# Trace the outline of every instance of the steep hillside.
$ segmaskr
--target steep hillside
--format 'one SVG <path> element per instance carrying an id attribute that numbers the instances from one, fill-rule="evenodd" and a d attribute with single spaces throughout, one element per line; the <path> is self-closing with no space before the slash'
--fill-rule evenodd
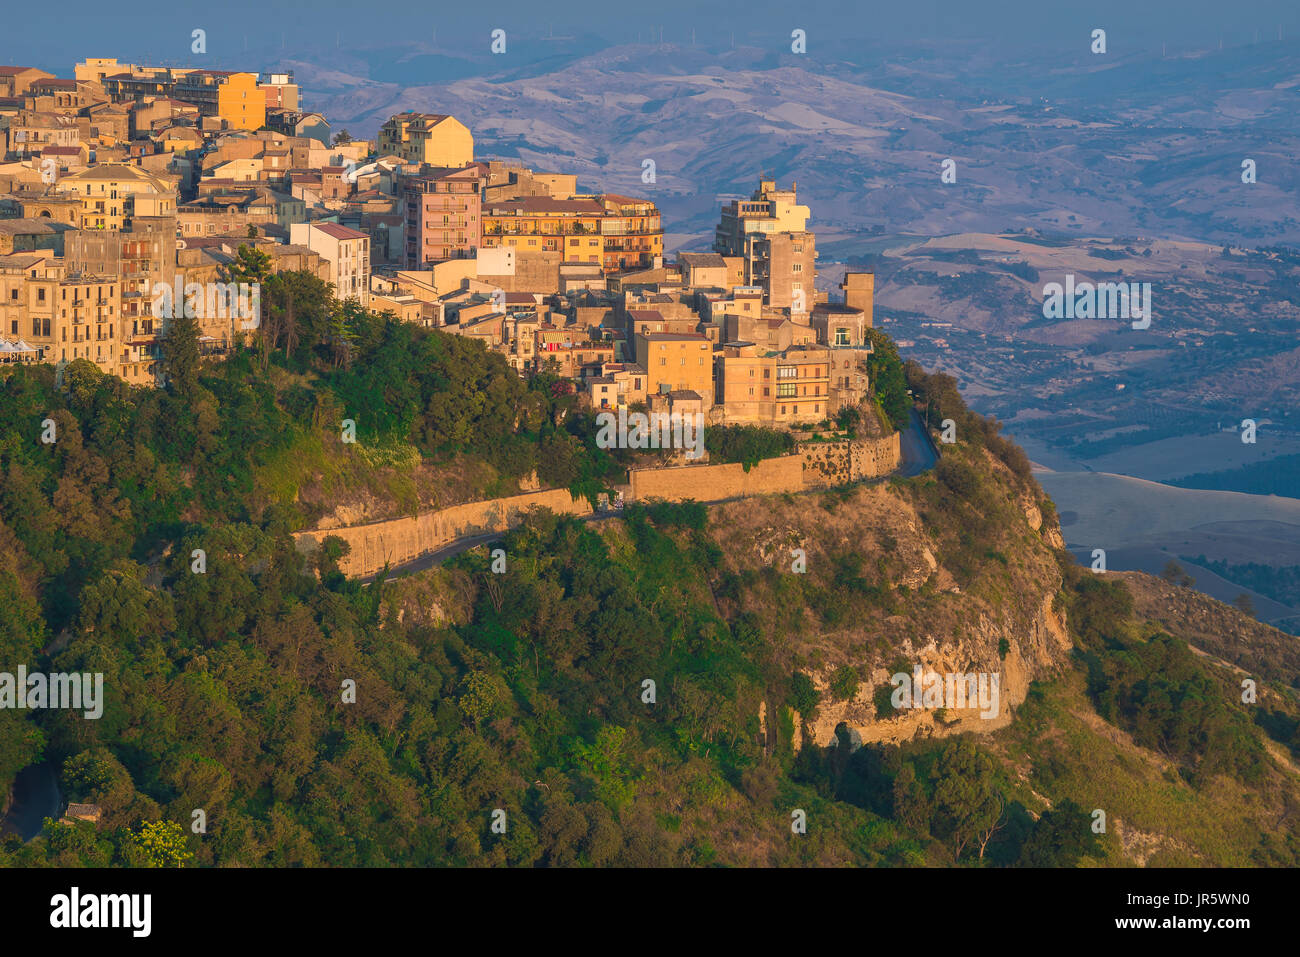
<path id="1" fill-rule="evenodd" d="M 269 459 L 302 441 L 319 441 L 330 468 L 356 470 L 378 502 L 395 469 L 328 442 L 340 404 L 374 425 L 361 438 L 407 442 L 425 458 L 477 454 L 519 477 L 536 466 L 580 491 L 602 477 L 577 417 L 546 379 L 523 385 L 513 371 L 431 333 L 376 325 L 355 368 L 332 368 L 326 355 L 289 356 L 266 371 L 245 355 L 194 378 L 187 394 L 136 390 L 73 363 L 57 386 L 48 369 L 19 369 L 0 379 L 0 411 L 18 427 L 0 436 L 0 595 L 10 612 L 0 633 L 0 668 L 103 674 L 103 717 L 66 710 L 6 711 L 0 724 L 0 773 L 39 762 L 55 771 L 66 799 L 100 805 L 100 822 L 50 823 L 32 840 L 0 843 L 0 863 L 16 865 L 654 866 L 805 865 L 1055 866 L 1158 863 L 1295 865 L 1300 858 L 1294 830 L 1296 722 L 1288 659 L 1256 642 L 1260 696 L 1245 703 L 1229 647 L 1211 644 L 1215 622 L 1145 614 L 1122 579 L 1084 571 L 1063 552 L 1055 509 L 1033 481 L 1024 453 L 964 406 L 952 380 L 909 366 L 880 378 L 910 389 L 934 422 L 951 417 L 957 436 L 933 471 L 914 478 L 719 504 L 639 502 L 602 524 L 537 511 L 492 547 L 472 549 L 433 569 L 365 586 L 339 572 L 339 538 L 304 556 L 289 534 L 310 512 L 257 491 Z M 890 679 L 918 668 L 998 677 L 997 706 L 894 701 Z M 44 416 L 59 426 L 54 448 L 37 442 Z M 282 371 L 304 376 L 301 393 L 279 388 Z M 469 409 L 449 401 L 473 392 L 494 398 Z M 188 829 L 196 809 L 206 813 L 206 833 Z M 533 432 L 518 406 L 537 405 Z"/>

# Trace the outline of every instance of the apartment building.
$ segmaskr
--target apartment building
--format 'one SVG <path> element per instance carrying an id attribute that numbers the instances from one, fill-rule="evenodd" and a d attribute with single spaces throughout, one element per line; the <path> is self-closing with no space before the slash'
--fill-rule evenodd
<path id="1" fill-rule="evenodd" d="M 569 199 L 555 199 L 545 196 L 527 196 L 516 199 L 486 202 L 483 213 L 483 245 L 489 247 L 507 247 L 525 251 L 559 252 L 564 263 L 598 263 L 606 275 L 634 268 L 648 267 L 662 262 L 663 240 L 660 214 L 653 203 L 616 196 L 579 196 Z"/>
<path id="2" fill-rule="evenodd" d="M 717 360 L 717 400 L 724 408 L 725 421 L 730 424 L 752 424 L 778 428 L 819 422 L 832 415 L 830 382 L 831 370 L 831 350 L 819 345 L 798 345 L 779 352 L 770 351 L 750 343 L 733 343 L 725 345 Z"/>
<path id="3" fill-rule="evenodd" d="M 201 116 L 215 117 L 233 129 L 257 131 L 266 123 L 266 94 L 259 86 L 257 73 L 203 70 L 192 70 L 177 78 L 170 92 L 171 97 L 197 105 Z"/>
<path id="4" fill-rule="evenodd" d="M 808 207 L 797 203 L 796 183 L 788 190 L 779 190 L 774 180 L 764 179 L 749 201 L 735 200 L 723 207 L 715 235 L 714 250 L 725 257 L 739 257 L 744 261 L 744 285 L 762 288 L 765 305 L 800 313 L 810 312 L 815 302 L 815 235 L 806 228 L 810 212 Z"/>
<path id="5" fill-rule="evenodd" d="M 483 192 L 484 200 L 488 202 L 498 202 L 530 196 L 543 196 L 555 199 L 571 199 L 577 196 L 576 174 L 538 173 L 531 169 L 497 160 L 486 162 L 486 181 Z"/>
<path id="6" fill-rule="evenodd" d="M 413 176 L 401 176 L 399 180 L 404 207 L 406 252 L 404 263 L 409 268 L 418 268 L 427 263 L 474 256 L 482 240 L 482 213 L 480 195 L 482 169 L 477 163 L 456 169 L 434 168 Z"/>
<path id="7" fill-rule="evenodd" d="M 525 197 L 486 205 L 482 215 L 482 244 L 486 247 L 503 247 L 525 252 L 558 252 L 562 261 L 604 264 L 604 244 L 601 234 L 601 222 L 604 216 L 604 207 L 593 198 L 557 200 L 546 197 Z"/>
<path id="8" fill-rule="evenodd" d="M 874 274 L 869 272 L 847 272 L 839 287 L 844 292 L 844 305 L 863 313 L 865 321 L 865 328 L 873 328 L 874 288 Z"/>
<path id="9" fill-rule="evenodd" d="M 56 194 L 78 198 L 81 206 L 79 229 L 121 229 L 133 216 L 166 216 L 175 213 L 176 193 L 171 183 L 139 167 L 123 164 L 111 163 L 93 166 L 85 170 L 59 178 L 52 189 Z"/>
<path id="10" fill-rule="evenodd" d="M 336 223 L 294 223 L 290 228 L 290 240 L 291 244 L 310 248 L 329 264 L 329 281 L 333 284 L 336 297 L 341 300 L 355 298 L 365 307 L 369 303 L 371 267 L 369 235 Z"/>
<path id="11" fill-rule="evenodd" d="M 704 253 L 680 252 L 677 257 L 678 266 L 681 272 L 683 284 L 692 289 L 716 289 L 729 290 L 737 286 L 743 286 L 745 282 L 744 262 L 743 258 L 734 256 L 726 257 L 716 252 Z"/>
<path id="12" fill-rule="evenodd" d="M 603 241 L 603 263 L 606 273 L 659 266 L 663 259 L 663 233 L 660 213 L 653 202 L 613 194 L 605 194 L 597 197 L 605 211 L 599 227 Z"/>
<path id="13" fill-rule="evenodd" d="M 182 238 L 240 235 L 246 236 L 249 229 L 279 224 L 278 202 L 270 189 L 248 189 L 226 188 L 204 194 L 189 202 L 181 204 L 175 212 L 180 234 Z"/>
<path id="14" fill-rule="evenodd" d="M 214 119 L 222 125 L 241 130 L 258 130 L 266 123 L 267 94 L 259 85 L 258 75 L 254 73 L 195 69 L 149 68 L 128 64 L 123 72 L 110 75 L 106 64 L 85 70 L 88 76 L 103 73 L 99 80 L 109 98 L 116 102 L 139 100 L 148 97 L 169 97 L 196 105 L 201 116 Z"/>
<path id="15" fill-rule="evenodd" d="M 612 342 L 589 339 L 584 331 L 566 327 L 553 327 L 542 325 L 536 330 L 536 367 L 540 369 L 551 368 L 559 374 L 572 379 L 581 379 L 600 374 L 602 366 L 615 361 L 615 348 Z"/>
<path id="16" fill-rule="evenodd" d="M 49 147 L 77 147 L 80 143 L 80 133 L 75 118 L 63 114 L 22 109 L 9 125 L 7 150 L 11 158 L 20 159 L 41 154 Z"/>
<path id="17" fill-rule="evenodd" d="M 35 82 L 44 79 L 54 79 L 53 74 L 34 68 L 18 66 L 0 66 L 0 97 L 21 97 L 28 91 Z"/>
<path id="18" fill-rule="evenodd" d="M 69 271 L 64 260 L 41 253 L 26 253 L 0 258 L 0 320 L 9 336 L 20 337 L 36 351 L 40 361 L 55 363 L 83 358 L 94 362 L 103 372 L 119 373 L 119 346 L 122 329 L 120 285 L 116 277 L 86 274 Z"/>
<path id="19" fill-rule="evenodd" d="M 611 410 L 646 402 L 648 377 L 644 368 L 634 363 L 608 362 L 602 366 L 599 375 L 588 378 L 584 384 L 584 398 L 592 408 Z"/>
<path id="20" fill-rule="evenodd" d="M 65 263 L 69 272 L 119 277 L 120 283 L 121 312 L 119 374 L 133 384 L 159 384 L 158 326 L 152 308 L 155 285 L 160 284 L 172 285 L 175 275 L 176 222 L 174 217 L 138 218 L 124 231 L 97 230 L 73 232 L 67 237 Z"/>
<path id="21" fill-rule="evenodd" d="M 378 133 L 377 148 L 380 155 L 396 155 L 409 162 L 447 169 L 462 169 L 473 162 L 473 138 L 468 128 L 450 115 L 408 111 L 391 117 Z"/>
<path id="22" fill-rule="evenodd" d="M 713 383 L 714 367 L 711 342 L 703 334 L 659 333 L 643 333 L 635 337 L 637 362 L 647 371 L 647 393 L 690 391 L 698 393 L 704 401 L 706 411 L 713 404 L 715 391 Z"/>
<path id="23" fill-rule="evenodd" d="M 299 87 L 294 81 L 294 75 L 292 71 L 281 73 L 267 73 L 259 77 L 258 86 L 265 94 L 265 105 L 268 110 L 272 109 L 297 111 L 299 107 Z"/>

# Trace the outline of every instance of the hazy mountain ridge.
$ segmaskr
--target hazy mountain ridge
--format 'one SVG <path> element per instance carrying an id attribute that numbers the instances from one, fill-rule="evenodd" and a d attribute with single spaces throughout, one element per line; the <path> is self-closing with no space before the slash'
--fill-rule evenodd
<path id="1" fill-rule="evenodd" d="M 557 69 L 534 74 L 504 57 L 464 57 L 479 75 L 409 87 L 368 79 L 368 64 L 354 59 L 346 78 L 333 67 L 294 61 L 306 101 L 354 134 L 370 136 L 391 113 L 411 109 L 452 112 L 472 127 L 480 155 L 504 154 L 543 168 L 577 172 L 585 186 L 650 195 L 662 204 L 670 231 L 708 234 L 716 212 L 712 197 L 724 191 L 748 192 L 758 168 L 795 181 L 814 210 L 813 228 L 842 230 L 846 254 L 855 246 L 851 234 L 886 223 L 890 232 L 936 235 L 1028 225 L 1103 235 L 1137 234 L 1239 242 L 1300 240 L 1300 224 L 1287 197 L 1299 183 L 1289 158 L 1300 150 L 1300 128 L 1292 110 L 1293 88 L 1300 80 L 1300 52 L 1287 42 L 1272 45 L 1263 63 L 1239 49 L 1166 59 L 1137 56 L 995 64 L 979 52 L 907 62 L 906 54 L 856 62 L 820 57 L 816 45 L 805 57 L 750 48 L 716 53 L 679 46 L 620 45 L 574 58 L 556 56 Z M 1241 160 L 1250 157 L 1257 163 L 1258 183 L 1241 183 Z M 940 161 L 957 160 L 957 183 L 940 183 Z M 641 183 L 644 158 L 657 162 L 657 183 Z"/>

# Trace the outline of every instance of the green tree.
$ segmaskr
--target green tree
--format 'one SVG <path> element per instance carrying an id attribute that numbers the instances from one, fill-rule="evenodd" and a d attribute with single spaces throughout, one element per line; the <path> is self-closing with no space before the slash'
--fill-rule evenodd
<path id="1" fill-rule="evenodd" d="M 1092 830 L 1090 816 L 1072 800 L 1066 798 L 1042 814 L 1022 847 L 1017 863 L 1020 867 L 1075 867 L 1084 856 L 1102 857 L 1100 840 Z"/>
<path id="2" fill-rule="evenodd" d="M 902 362 L 894 342 L 887 334 L 875 329 L 868 329 L 868 338 L 874 350 L 867 362 L 871 384 L 881 408 L 895 429 L 901 429 L 906 426 L 911 404 Z"/>
<path id="3" fill-rule="evenodd" d="M 238 247 L 234 260 L 223 268 L 225 281 L 261 285 L 271 274 L 271 256 L 254 246 L 242 244 Z M 255 238 L 255 231 L 247 238 Z"/>
<path id="4" fill-rule="evenodd" d="M 960 860 L 963 851 L 973 842 L 981 845 L 981 858 L 984 845 L 998 825 L 1002 814 L 1003 802 L 997 788 L 996 766 L 990 757 L 963 738 L 947 742 L 935 767 L 935 785 L 933 799 L 935 828 L 939 836 L 946 838 L 953 852 L 954 860 Z"/>
<path id="5" fill-rule="evenodd" d="M 187 314 L 188 310 L 182 307 L 174 310 L 176 314 L 168 320 L 161 341 L 164 374 L 168 389 L 184 402 L 195 398 L 199 390 L 198 378 L 201 362 L 199 347 L 199 320 Z"/>
<path id="6" fill-rule="evenodd" d="M 816 689 L 810 676 L 802 672 L 794 672 L 791 679 L 789 703 L 791 707 L 806 719 L 815 715 L 820 696 Z"/>
<path id="7" fill-rule="evenodd" d="M 144 867 L 155 868 L 184 867 L 194 856 L 187 846 L 185 834 L 180 824 L 169 819 L 143 823 L 128 838 L 129 847 L 128 854 L 134 863 Z"/>

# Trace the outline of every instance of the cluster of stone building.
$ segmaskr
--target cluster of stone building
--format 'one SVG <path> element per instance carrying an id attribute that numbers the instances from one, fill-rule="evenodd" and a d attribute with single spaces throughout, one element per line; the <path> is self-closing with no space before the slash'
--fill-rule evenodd
<path id="1" fill-rule="evenodd" d="M 24 67 L 0 67 L 0 363 L 86 359 L 134 384 L 161 384 L 160 344 L 168 320 L 156 315 L 154 289 L 222 284 L 241 244 L 266 252 L 273 272 L 306 270 L 332 285 L 336 296 L 414 323 L 481 340 L 523 374 L 549 369 L 569 377 L 593 408 L 640 404 L 672 413 L 704 412 L 711 421 L 789 425 L 821 421 L 865 394 L 873 293 L 871 274 L 848 274 L 841 304 L 816 291 L 816 242 L 795 192 L 764 179 L 753 196 L 724 206 L 711 252 L 683 252 L 666 262 L 660 213 L 649 199 L 579 192 L 576 176 L 475 159 L 473 135 L 455 116 L 408 112 L 391 117 L 373 143 L 333 134 L 324 116 L 302 110 L 293 76 L 152 67 L 89 58 L 67 80 Z M 247 334 L 234 315 L 200 310 L 201 348 L 221 356 Z"/>

